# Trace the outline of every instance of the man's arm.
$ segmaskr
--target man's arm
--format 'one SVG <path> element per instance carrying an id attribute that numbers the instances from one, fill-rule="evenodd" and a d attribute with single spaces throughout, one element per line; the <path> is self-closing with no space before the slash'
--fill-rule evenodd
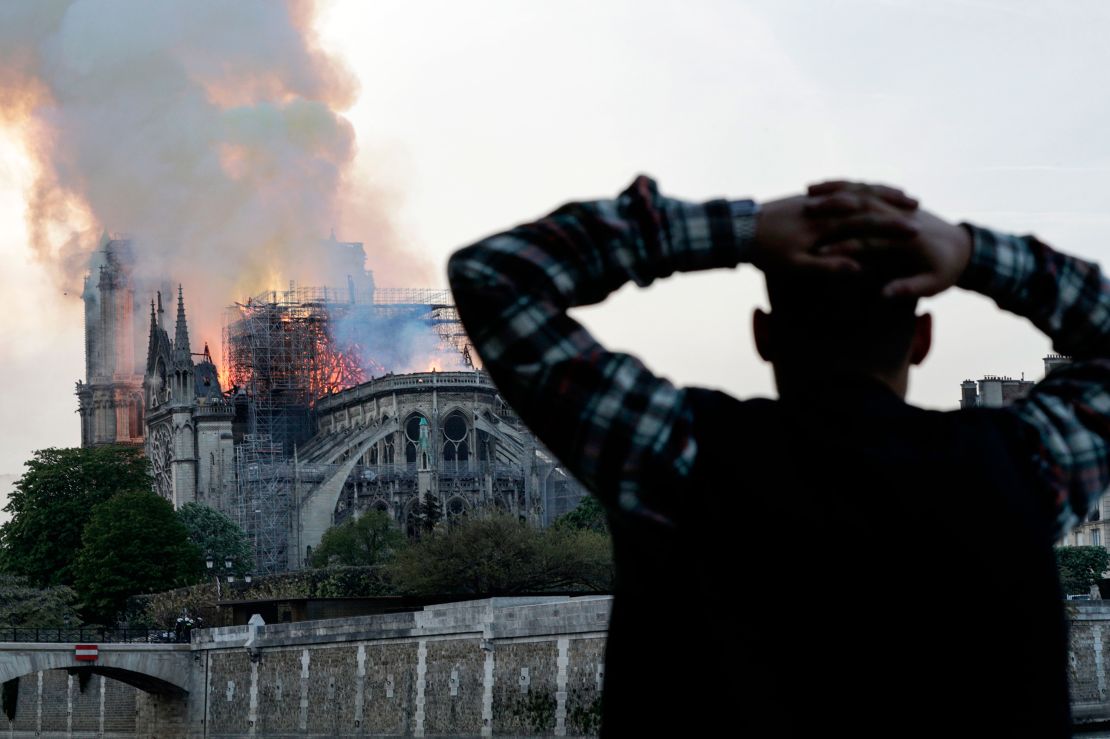
<path id="1" fill-rule="evenodd" d="M 538 436 L 607 507 L 668 520 L 676 513 L 650 490 L 677 484 L 688 474 L 697 452 L 684 391 L 652 373 L 634 356 L 606 351 L 582 326 L 566 314 L 569 308 L 597 303 L 630 280 L 643 287 L 674 272 L 736 266 L 751 251 L 758 209 L 752 201 L 689 203 L 661 196 L 652 180 L 640 176 L 618 199 L 568 204 L 543 219 L 486 239 L 453 254 L 447 270 L 460 317 L 484 364 L 507 401 Z"/>
<path id="2" fill-rule="evenodd" d="M 1052 339 L 1055 351 L 1072 356 L 1075 362 L 1057 369 L 1035 386 L 1030 395 L 1008 408 L 1035 431 L 1034 461 L 1055 496 L 1057 538 L 1081 521 L 1110 484 L 1110 285 L 1096 264 L 1061 254 L 1030 236 L 1014 236 L 966 225 L 973 238 L 970 260 L 958 284 L 993 298 L 1001 308 L 1028 318 Z"/>
<path id="3" fill-rule="evenodd" d="M 911 210 L 917 203 L 896 190 L 876 187 L 874 195 L 895 208 L 893 214 L 876 215 L 834 202 L 828 218 L 806 219 L 807 198 L 798 197 L 768 202 L 760 209 L 750 200 L 692 203 L 661 196 L 652 180 L 640 176 L 618 199 L 569 204 L 540 220 L 491 237 L 459 251 L 449 260 L 449 277 L 460 317 L 486 368 L 509 403 L 542 440 L 607 507 L 662 520 L 674 520 L 679 496 L 669 495 L 688 475 L 698 452 L 684 390 L 653 374 L 635 357 L 607 351 L 566 312 L 572 307 L 598 303 L 629 280 L 643 287 L 674 272 L 733 267 L 748 260 L 765 269 L 856 269 L 851 257 L 813 254 L 816 238 L 828 230 L 878 236 L 905 236 L 912 231 L 899 209 Z"/>

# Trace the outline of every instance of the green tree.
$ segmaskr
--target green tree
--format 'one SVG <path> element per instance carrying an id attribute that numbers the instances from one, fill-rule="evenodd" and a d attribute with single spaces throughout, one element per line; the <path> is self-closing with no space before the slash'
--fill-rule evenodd
<path id="1" fill-rule="evenodd" d="M 253 571 L 253 553 L 250 541 L 246 533 L 233 520 L 223 513 L 203 504 L 188 503 L 177 510 L 177 517 L 186 529 L 189 541 L 197 547 L 200 554 L 196 564 L 198 575 L 204 576 L 207 572 L 205 557 L 210 554 L 215 560 L 214 566 L 221 575 L 225 573 L 224 564 L 225 558 L 231 557 L 233 563 L 232 572 L 240 576 Z"/>
<path id="2" fill-rule="evenodd" d="M 565 528 L 538 530 L 509 516 L 500 515 L 490 518 L 467 518 L 446 529 L 439 529 L 397 553 L 390 567 L 393 581 L 401 591 L 420 594 L 505 594 L 559 590 L 585 590 L 604 591 L 610 587 L 612 574 L 611 546 L 608 537 L 593 531 Z"/>
<path id="3" fill-rule="evenodd" d="M 1086 594 L 1092 584 L 1097 584 L 1110 565 L 1110 551 L 1100 546 L 1078 546 L 1074 547 L 1059 547 L 1055 548 L 1056 558 L 1062 588 L 1065 594 Z"/>
<path id="4" fill-rule="evenodd" d="M 106 446 L 91 448 L 52 448 L 38 451 L 25 465 L 27 469 L 15 486 L 4 509 L 12 517 L 0 529 L 0 568 L 9 573 L 27 577 L 31 584 L 41 586 L 74 583 L 73 566 L 82 544 L 82 534 L 92 508 L 120 492 L 150 489 L 149 465 L 138 448 L 118 446 Z"/>
<path id="5" fill-rule="evenodd" d="M 426 493 L 417 507 L 417 515 L 421 534 L 427 534 L 433 532 L 442 517 L 442 513 L 439 499 L 430 493 Z"/>
<path id="6" fill-rule="evenodd" d="M 0 626 L 10 626 L 40 628 L 60 628 L 70 626 L 79 626 L 82 622 L 76 611 L 77 594 L 70 588 L 65 586 L 53 586 L 38 588 L 30 585 L 24 577 L 9 575 L 0 575 Z"/>
<path id="7" fill-rule="evenodd" d="M 605 510 L 593 495 L 586 495 L 574 509 L 556 519 L 553 525 L 557 528 L 567 528 L 593 531 L 600 533 L 608 533 L 607 519 Z"/>
<path id="8" fill-rule="evenodd" d="M 84 545 L 78 556 L 75 568 L 75 586 L 84 603 L 86 617 L 104 623 L 113 620 L 124 606 L 129 595 L 159 591 L 190 584 L 198 580 L 197 561 L 202 556 L 197 547 L 189 542 L 187 530 L 178 519 L 170 503 L 150 491 L 123 492 L 96 506 L 92 511 L 83 536 Z"/>
<path id="9" fill-rule="evenodd" d="M 356 519 L 352 517 L 338 526 L 332 527 L 325 532 L 319 546 L 313 551 L 312 563 L 315 568 L 332 565 L 355 566 L 371 566 L 385 563 L 405 542 L 404 536 L 385 512 L 372 510 L 364 513 Z"/>

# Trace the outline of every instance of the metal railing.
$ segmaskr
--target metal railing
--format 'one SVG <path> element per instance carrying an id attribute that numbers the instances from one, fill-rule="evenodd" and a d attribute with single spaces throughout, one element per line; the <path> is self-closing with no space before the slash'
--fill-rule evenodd
<path id="1" fill-rule="evenodd" d="M 167 630 L 131 628 L 88 627 L 70 628 L 47 628 L 0 626 L 0 641 L 9 642 L 40 643 L 84 643 L 95 644 L 118 643 L 188 643 L 190 639 L 190 630 Z"/>
<path id="2" fill-rule="evenodd" d="M 338 392 L 319 400 L 316 407 L 318 412 L 322 415 L 338 411 L 346 405 L 362 401 L 376 395 L 395 391 L 400 389 L 419 388 L 446 390 L 456 388 L 481 388 L 496 393 L 496 387 L 486 374 L 475 370 L 459 371 L 408 373 L 397 375 L 386 375 Z"/>

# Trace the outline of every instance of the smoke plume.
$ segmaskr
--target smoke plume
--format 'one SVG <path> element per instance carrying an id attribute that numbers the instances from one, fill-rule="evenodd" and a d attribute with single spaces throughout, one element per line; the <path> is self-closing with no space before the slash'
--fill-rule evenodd
<path id="1" fill-rule="evenodd" d="M 29 228 L 36 256 L 50 266 L 73 296 L 105 229 L 124 232 L 134 240 L 139 300 L 145 287 L 184 282 L 195 346 L 207 339 L 217 349 L 220 309 L 231 301 L 296 280 L 302 284 L 345 284 L 345 275 L 321 258 L 317 245 L 342 218 L 339 207 L 356 150 L 354 130 L 341 114 L 355 99 L 358 84 L 348 69 L 319 49 L 312 28 L 314 6 L 306 0 L 191 0 L 187 3 L 132 0 L 39 0 L 0 4 L 0 121 L 22 135 L 36 163 L 36 180 L 29 198 Z M 386 261 L 390 238 L 387 213 L 375 211 L 373 200 L 362 200 L 360 222 L 377 224 L 377 232 L 339 236 L 367 242 L 371 269 Z"/>

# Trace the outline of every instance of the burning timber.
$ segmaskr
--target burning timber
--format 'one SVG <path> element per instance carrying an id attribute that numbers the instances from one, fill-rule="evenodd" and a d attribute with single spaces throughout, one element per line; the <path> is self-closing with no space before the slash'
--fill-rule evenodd
<path id="1" fill-rule="evenodd" d="M 438 363 L 439 370 L 471 367 L 469 346 L 446 290 L 382 289 L 356 290 L 353 280 L 346 291 L 326 288 L 297 288 L 263 293 L 228 309 L 225 321 L 223 355 L 228 366 L 228 381 L 234 391 L 244 391 L 251 402 L 249 434 L 268 437 L 291 455 L 293 445 L 305 442 L 312 432 L 311 409 L 317 400 L 391 371 L 410 371 Z"/>

